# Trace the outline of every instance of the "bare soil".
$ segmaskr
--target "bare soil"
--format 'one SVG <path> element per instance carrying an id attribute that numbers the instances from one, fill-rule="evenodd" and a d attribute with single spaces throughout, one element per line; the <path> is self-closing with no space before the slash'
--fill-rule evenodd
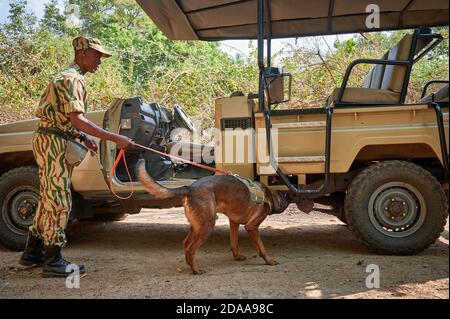
<path id="1" fill-rule="evenodd" d="M 240 229 L 240 250 L 247 260 L 239 262 L 233 260 L 228 243 L 228 219 L 220 215 L 215 230 L 210 239 L 197 255 L 198 264 L 207 272 L 199 276 L 193 276 L 185 263 L 182 243 L 189 226 L 182 209 L 154 210 L 145 209 L 139 214 L 118 222 L 74 222 L 71 228 L 68 247 L 63 250 L 65 255 L 70 261 L 86 265 L 88 274 L 80 280 L 80 288 L 67 289 L 65 278 L 41 278 L 41 268 L 25 269 L 16 264 L 20 254 L 0 247 L 0 298 L 372 298 L 449 298 L 449 248 L 448 225 L 439 240 L 427 250 L 415 256 L 384 256 L 373 254 L 357 241 L 344 224 L 334 217 L 317 212 L 306 215 L 291 206 L 284 214 L 269 217 L 261 226 L 262 239 L 268 251 L 280 264 L 275 266 L 267 266 L 256 254 L 244 229 Z M 367 267 L 372 263 L 380 268 L 380 289 L 370 289 L 366 287 Z"/>

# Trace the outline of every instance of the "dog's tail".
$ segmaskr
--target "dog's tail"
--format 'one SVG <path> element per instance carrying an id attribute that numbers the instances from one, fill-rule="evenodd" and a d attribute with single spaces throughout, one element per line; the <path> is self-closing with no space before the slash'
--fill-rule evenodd
<path id="1" fill-rule="evenodd" d="M 138 162 L 137 167 L 138 177 L 140 181 L 144 186 L 147 190 L 147 191 L 158 199 L 172 199 L 177 200 L 175 199 L 182 200 L 189 192 L 188 187 L 181 187 L 173 189 L 169 189 L 161 186 L 150 177 L 146 170 L 145 165 L 145 160 L 141 158 Z"/>

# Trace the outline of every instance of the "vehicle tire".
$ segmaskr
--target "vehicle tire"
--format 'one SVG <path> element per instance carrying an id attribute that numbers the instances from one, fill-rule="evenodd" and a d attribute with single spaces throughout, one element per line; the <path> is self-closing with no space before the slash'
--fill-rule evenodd
<path id="1" fill-rule="evenodd" d="M 6 247 L 13 250 L 20 251 L 24 249 L 26 242 L 29 227 L 32 223 L 39 199 L 39 186 L 38 167 L 27 166 L 13 169 L 7 172 L 0 177 L 0 243 Z"/>
<path id="2" fill-rule="evenodd" d="M 392 254 L 403 255 L 414 254 L 422 251 L 434 243 L 443 231 L 448 214 L 448 203 L 444 192 L 440 184 L 428 171 L 412 163 L 401 161 L 385 161 L 373 165 L 360 172 L 349 186 L 345 200 L 345 211 L 347 223 L 350 229 L 358 239 L 374 252 L 382 254 Z"/>

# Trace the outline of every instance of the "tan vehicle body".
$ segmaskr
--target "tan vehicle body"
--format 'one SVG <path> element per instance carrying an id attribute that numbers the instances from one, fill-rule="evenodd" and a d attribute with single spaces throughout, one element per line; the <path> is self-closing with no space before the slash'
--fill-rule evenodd
<path id="1" fill-rule="evenodd" d="M 404 106 L 368 107 L 345 109 L 335 109 L 333 123 L 330 173 L 348 173 L 355 161 L 370 161 L 388 159 L 409 159 L 434 158 L 442 162 L 435 112 L 424 104 Z M 324 170 L 323 162 L 303 162 L 308 158 L 319 158 L 323 154 L 325 138 L 323 121 L 324 115 L 272 116 L 272 127 L 277 128 L 278 132 L 274 137 L 278 148 L 278 163 L 289 175 L 299 175 L 299 181 L 304 181 L 307 174 L 321 174 Z M 255 127 L 255 139 L 249 141 L 250 145 L 246 145 L 244 161 L 224 162 L 216 157 L 216 167 L 255 180 L 255 171 L 264 183 L 268 176 L 276 176 L 275 171 L 265 159 L 267 151 L 265 147 L 256 148 L 258 145 L 265 146 L 265 126 L 263 114 L 258 112 L 257 103 L 245 97 L 231 97 L 216 100 L 216 128 L 220 130 L 221 119 L 248 118 L 254 119 Z M 31 146 L 31 138 L 37 126 L 37 119 L 8 124 L 0 126 L 0 166 L 3 171 L 34 162 Z M 81 164 L 74 169 L 72 181 L 73 189 L 83 196 L 94 198 L 98 195 L 111 195 L 108 180 L 114 157 L 101 161 L 98 153 L 94 156 L 87 156 Z M 122 183 L 113 178 L 113 187 L 118 194 L 125 194 L 131 191 L 131 183 Z M 103 126 L 105 110 L 88 113 L 87 117 L 97 125 Z M 193 180 L 172 180 L 159 182 L 165 186 L 171 188 L 190 184 Z M 448 109 L 443 108 L 447 147 L 449 122 Z M 134 188 L 137 193 L 145 193 L 144 187 L 135 182 Z M 249 160 L 249 147 L 253 152 L 252 156 L 256 156 L 256 164 Z M 109 142 L 109 152 L 115 153 L 115 146 Z M 119 119 L 111 117 L 108 123 L 117 123 Z M 272 186 L 273 188 L 286 189 L 286 186 Z M 221 154 L 216 150 L 215 154 Z"/>
<path id="2" fill-rule="evenodd" d="M 0 161 L 1 173 L 25 165 L 36 165 L 33 156 L 31 142 L 32 136 L 37 127 L 38 119 L 36 119 L 1 125 L 0 126 Z M 86 197 L 93 198 L 99 195 L 111 195 L 108 182 L 111 167 L 105 169 L 100 160 L 100 154 L 93 156 L 88 155 L 79 166 L 74 169 L 72 180 L 72 184 L 73 190 Z M 88 113 L 86 117 L 97 125 L 103 126 L 105 111 L 96 111 Z M 115 179 L 113 179 L 114 190 L 118 193 L 126 193 L 131 191 L 131 186 L 127 183 L 121 183 Z M 192 181 L 168 181 L 167 183 L 161 182 L 167 187 L 180 187 Z M 138 185 L 134 187 L 136 192 L 146 193 L 143 187 Z M 105 143 L 98 139 L 94 138 L 100 144 Z"/>
<path id="3" fill-rule="evenodd" d="M 442 162 L 435 111 L 427 105 L 415 105 L 359 107 L 335 109 L 333 120 L 330 173 L 348 173 L 355 161 L 371 161 L 389 159 L 409 159 L 434 158 Z M 319 159 L 324 154 L 325 132 L 324 115 L 307 115 L 271 116 L 272 128 L 277 128 L 278 132 L 274 137 L 278 145 L 278 163 L 287 174 L 299 176 L 299 181 L 304 180 L 306 174 L 324 174 L 324 164 Z M 266 157 L 267 149 L 255 147 L 265 144 L 265 120 L 257 105 L 245 97 L 221 98 L 216 101 L 216 125 L 218 129 L 222 119 L 244 118 L 249 117 L 254 119 L 256 136 L 251 148 L 256 152 L 256 171 L 251 163 L 235 163 L 217 164 L 216 167 L 250 178 L 255 179 L 255 172 L 262 178 L 277 175 L 268 161 L 260 161 Z M 443 108 L 446 133 L 447 148 L 449 122 L 448 109 Z M 245 159 L 252 157 L 246 152 Z M 314 162 L 315 157 L 318 161 Z"/>

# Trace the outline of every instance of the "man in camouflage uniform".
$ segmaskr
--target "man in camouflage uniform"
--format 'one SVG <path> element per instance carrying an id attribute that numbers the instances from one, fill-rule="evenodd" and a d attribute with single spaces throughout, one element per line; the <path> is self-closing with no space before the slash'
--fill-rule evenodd
<path id="1" fill-rule="evenodd" d="M 70 263 L 61 256 L 61 247 L 65 246 L 66 242 L 65 230 L 72 204 L 71 193 L 71 179 L 73 167 L 66 162 L 65 155 L 67 137 L 81 140 L 90 150 L 97 151 L 98 147 L 95 141 L 87 137 L 84 133 L 114 142 L 121 148 L 125 149 L 135 145 L 133 141 L 123 136 L 105 131 L 88 120 L 84 117 L 87 107 L 87 94 L 83 75 L 88 72 L 93 73 L 99 68 L 101 57 L 110 57 L 111 53 L 106 50 L 98 39 L 92 38 L 78 37 L 73 40 L 75 55 L 75 60 L 73 64 L 56 75 L 47 87 L 41 98 L 36 114 L 40 119 L 37 132 L 33 135 L 33 150 L 36 161 L 39 167 L 40 189 L 40 199 L 33 224 L 30 228 L 26 247 L 19 262 L 24 266 L 43 265 L 43 277 L 66 276 L 70 273 L 67 267 Z M 81 274 L 85 272 L 84 266 L 80 265 L 79 269 Z"/>

